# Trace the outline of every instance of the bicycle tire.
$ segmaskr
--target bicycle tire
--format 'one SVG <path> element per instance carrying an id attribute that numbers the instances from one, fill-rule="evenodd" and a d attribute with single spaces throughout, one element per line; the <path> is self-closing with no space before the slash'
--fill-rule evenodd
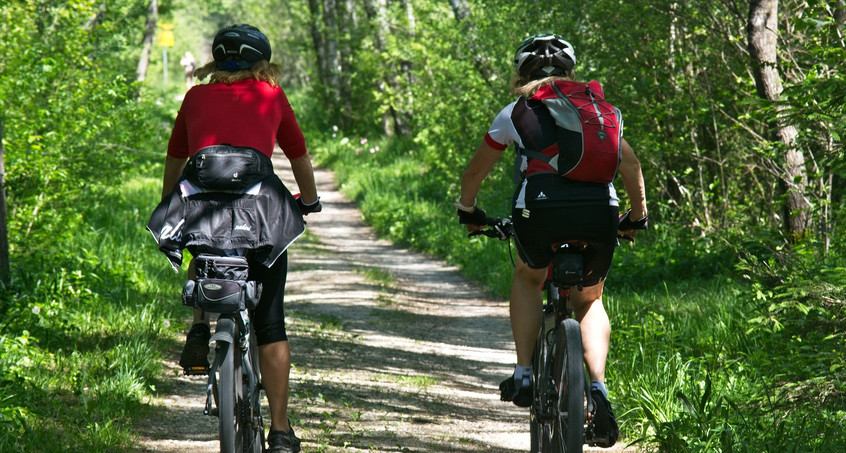
<path id="1" fill-rule="evenodd" d="M 250 367 L 244 367 L 243 391 L 244 399 L 243 398 L 244 408 L 240 413 L 242 418 L 238 425 L 243 426 L 244 449 L 244 453 L 262 453 L 264 442 L 264 430 L 261 412 L 261 395 L 260 376 L 258 356 L 258 347 L 255 335 L 251 335 L 250 340 L 249 359 Z M 254 383 L 251 389 L 250 382 Z"/>
<path id="2" fill-rule="evenodd" d="M 581 452 L 584 442 L 585 404 L 585 378 L 583 350 L 579 323 L 575 319 L 569 318 L 562 321 L 557 327 L 556 342 L 553 346 L 553 380 L 558 393 L 557 398 L 557 415 L 552 424 L 552 440 L 554 452 Z"/>
<path id="3" fill-rule="evenodd" d="M 242 423 L 239 422 L 239 406 L 243 400 L 243 384 L 240 353 L 234 342 L 237 338 L 237 324 L 230 318 L 219 318 L 217 329 L 225 329 L 235 333 L 232 344 L 226 341 L 218 341 L 216 352 L 223 355 L 218 372 L 217 383 L 217 394 L 219 426 L 220 453 L 244 453 L 244 436 Z M 235 326 L 223 325 L 231 323 Z"/>
<path id="4" fill-rule="evenodd" d="M 548 313 L 544 315 L 544 328 L 542 328 L 538 338 L 533 356 L 533 399 L 530 411 L 530 452 L 535 453 L 545 453 L 551 451 L 552 431 L 549 423 L 551 403 L 550 397 L 554 394 L 550 367 L 550 340 L 546 337 L 555 333 L 550 329 L 555 323 L 554 314 Z"/>

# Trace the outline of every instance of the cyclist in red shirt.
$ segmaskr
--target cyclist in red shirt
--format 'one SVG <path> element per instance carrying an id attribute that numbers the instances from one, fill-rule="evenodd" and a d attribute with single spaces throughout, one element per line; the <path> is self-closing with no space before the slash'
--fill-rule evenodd
<path id="1" fill-rule="evenodd" d="M 321 210 L 310 159 L 302 132 L 285 94 L 276 80 L 281 73 L 277 65 L 270 63 L 271 51 L 269 39 L 254 26 L 239 24 L 224 28 L 217 33 L 212 44 L 213 61 L 195 71 L 198 81 L 210 76 L 210 83 L 191 87 L 186 94 L 176 118 L 169 142 L 163 180 L 162 200 L 170 194 L 185 169 L 188 159 L 204 147 L 223 144 L 253 148 L 270 157 L 277 143 L 290 162 L 301 196 L 297 201 L 303 215 Z M 300 451 L 300 442 L 290 425 L 287 414 L 290 365 L 290 352 L 284 320 L 283 302 L 288 257 L 284 254 L 269 267 L 251 263 L 250 271 L 264 284 L 260 300 L 252 315 L 259 347 L 260 371 L 270 410 L 271 424 L 267 451 L 275 453 L 295 453 Z M 179 363 L 184 367 L 208 365 L 207 358 L 210 334 L 209 321 L 202 311 L 195 310 L 193 322 Z M 190 265 L 188 278 L 193 278 L 194 268 Z"/>
<path id="2" fill-rule="evenodd" d="M 534 164 L 528 156 L 520 154 L 517 163 L 522 179 L 514 195 L 512 216 L 518 253 L 510 300 L 510 316 L 516 349 L 517 363 L 514 373 L 500 385 L 502 399 L 524 407 L 531 405 L 532 354 L 541 323 L 542 289 L 553 254 L 551 245 L 568 240 L 583 240 L 593 245 L 584 256 L 584 289 L 570 288 L 570 298 L 582 332 L 585 361 L 591 377 L 591 395 L 596 403 L 592 444 L 607 447 L 613 445 L 618 437 L 618 429 L 604 383 L 606 359 L 610 340 L 610 323 L 601 300 L 604 284 L 617 242 L 619 201 L 612 183 L 573 181 L 555 172 L 527 172 Z M 561 137 L 548 110 L 530 99 L 540 88 L 556 82 L 574 80 L 575 53 L 572 46 L 558 35 L 537 35 L 523 41 L 514 57 L 515 74 L 511 87 L 519 99 L 502 109 L 493 122 L 463 174 L 460 197 L 455 204 L 461 222 L 470 231 L 482 230 L 486 217 L 485 212 L 476 207 L 476 196 L 483 181 L 508 146 L 513 143 L 520 149 L 533 145 L 535 150 L 550 147 Z M 647 218 L 644 183 L 640 163 L 628 143 L 621 137 L 619 171 L 633 207 L 625 219 L 635 219 L 619 226 L 623 235 L 633 237 L 636 229 L 645 227 Z"/>

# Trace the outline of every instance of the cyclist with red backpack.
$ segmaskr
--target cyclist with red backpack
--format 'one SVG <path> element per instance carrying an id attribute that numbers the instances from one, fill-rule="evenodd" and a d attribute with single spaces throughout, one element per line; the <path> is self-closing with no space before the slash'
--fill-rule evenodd
<path id="1" fill-rule="evenodd" d="M 605 280 L 611 264 L 618 234 L 632 238 L 638 230 L 646 227 L 647 218 L 644 183 L 640 163 L 629 144 L 622 138 L 622 114 L 604 99 L 602 88 L 597 82 L 583 83 L 575 81 L 575 54 L 572 45 L 557 35 L 544 34 L 530 37 L 519 46 L 514 58 L 515 75 L 511 84 L 512 91 L 520 97 L 501 110 L 496 117 L 463 174 L 460 197 L 455 204 L 460 221 L 470 232 L 484 229 L 486 213 L 476 206 L 476 196 L 484 179 L 509 145 L 515 143 L 520 179 L 514 194 L 512 217 L 518 254 L 510 298 L 510 317 L 518 361 L 514 373 L 500 384 L 501 398 L 522 407 L 530 406 L 532 395 L 532 353 L 541 324 L 542 288 L 553 254 L 552 245 L 569 240 L 580 240 L 591 244 L 584 258 L 584 286 L 569 289 L 575 315 L 581 326 L 585 362 L 591 377 L 591 395 L 595 402 L 594 427 L 591 444 L 608 448 L 616 442 L 619 432 L 604 383 L 606 361 L 610 340 L 610 322 L 601 300 Z M 619 200 L 611 182 L 618 172 L 633 206 L 620 220 Z"/>

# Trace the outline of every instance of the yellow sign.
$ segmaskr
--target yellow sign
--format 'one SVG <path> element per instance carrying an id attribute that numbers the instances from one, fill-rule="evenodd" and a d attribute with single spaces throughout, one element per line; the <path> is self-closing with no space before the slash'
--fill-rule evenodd
<path id="1" fill-rule="evenodd" d="M 173 31 L 172 31 L 174 27 L 173 24 L 167 23 L 161 23 L 157 25 L 161 29 L 159 33 L 158 45 L 165 47 L 173 47 L 175 42 Z"/>

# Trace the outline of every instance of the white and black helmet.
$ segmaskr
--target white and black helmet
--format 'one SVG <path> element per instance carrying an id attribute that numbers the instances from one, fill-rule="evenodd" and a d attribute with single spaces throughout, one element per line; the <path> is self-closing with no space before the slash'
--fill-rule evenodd
<path id="1" fill-rule="evenodd" d="M 213 57 L 216 62 L 221 63 L 233 57 L 237 60 L 242 60 L 246 62 L 253 63 L 261 60 L 265 60 L 269 61 L 271 57 L 271 49 L 269 40 L 259 29 L 253 26 L 245 24 L 235 24 L 222 29 L 216 34 L 212 44 L 212 51 Z"/>
<path id="2" fill-rule="evenodd" d="M 573 46 L 558 35 L 550 34 L 539 34 L 527 38 L 518 48 L 514 57 L 514 68 L 519 74 L 533 77 L 566 76 L 573 70 L 576 60 Z"/>

